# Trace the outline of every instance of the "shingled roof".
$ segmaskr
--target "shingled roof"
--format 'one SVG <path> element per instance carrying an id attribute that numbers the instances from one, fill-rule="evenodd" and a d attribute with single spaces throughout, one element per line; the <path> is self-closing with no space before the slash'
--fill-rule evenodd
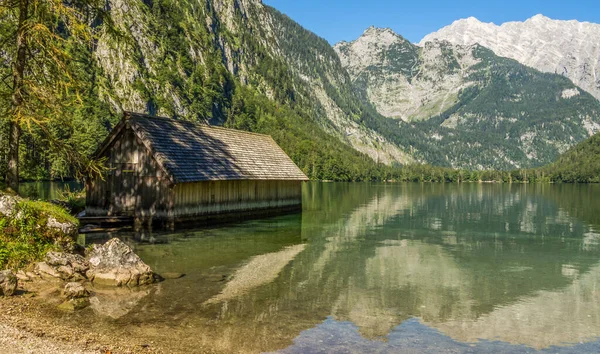
<path id="1" fill-rule="evenodd" d="M 306 176 L 270 136 L 211 126 L 173 119 L 156 117 L 133 113 L 126 113 L 124 122 L 129 125 L 144 144 L 151 152 L 157 161 L 173 179 L 174 183 L 181 183 L 216 180 L 309 180 Z"/>

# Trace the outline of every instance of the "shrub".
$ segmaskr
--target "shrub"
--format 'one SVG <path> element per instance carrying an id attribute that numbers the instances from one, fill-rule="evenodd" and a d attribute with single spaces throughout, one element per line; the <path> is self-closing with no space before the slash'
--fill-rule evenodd
<path id="1" fill-rule="evenodd" d="M 42 259 L 48 251 L 72 246 L 74 242 L 72 237 L 55 228 L 48 227 L 48 219 L 53 218 L 62 223 L 67 222 L 77 224 L 77 220 L 61 207 L 48 203 L 39 201 L 19 200 L 9 216 L 0 216 L 0 269 L 8 268 L 17 269 Z"/>

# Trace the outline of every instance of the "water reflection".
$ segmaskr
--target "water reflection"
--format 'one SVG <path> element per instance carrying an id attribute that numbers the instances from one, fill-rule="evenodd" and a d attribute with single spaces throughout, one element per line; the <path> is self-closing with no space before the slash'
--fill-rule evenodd
<path id="1" fill-rule="evenodd" d="M 58 181 L 42 181 L 40 182 L 21 182 L 19 185 L 19 194 L 24 197 L 43 200 L 51 200 L 58 199 L 65 190 L 73 192 L 81 191 L 83 187 L 82 183 L 75 181 L 68 181 L 64 182 Z"/>
<path id="2" fill-rule="evenodd" d="M 510 351 L 551 348 L 569 343 L 589 342 L 592 347 L 600 334 L 599 283 L 600 278 L 598 220 L 596 214 L 588 210 L 599 206 L 600 186 L 564 186 L 388 184 L 310 184 L 305 187 L 303 214 L 256 221 L 232 226 L 154 237 L 163 244 L 131 243 L 144 260 L 159 272 L 185 272 L 187 277 L 162 283 L 159 291 L 139 299 L 139 304 L 115 321 L 96 322 L 82 314 L 80 321 L 97 328 L 125 330 L 130 334 L 168 343 L 172 351 L 191 351 L 203 346 L 221 352 L 300 351 L 326 350 L 344 342 L 343 351 L 433 350 L 444 347 L 454 352 L 500 348 Z M 321 337 L 336 338 L 330 343 Z"/>

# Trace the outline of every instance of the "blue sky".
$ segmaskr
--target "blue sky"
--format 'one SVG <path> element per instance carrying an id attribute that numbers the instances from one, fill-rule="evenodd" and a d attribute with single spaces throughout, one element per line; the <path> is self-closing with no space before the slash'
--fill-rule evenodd
<path id="1" fill-rule="evenodd" d="M 276 0 L 262 0 L 265 4 L 275 7 L 305 27 L 334 44 L 342 40 L 355 40 L 368 26 L 388 27 L 413 42 L 418 42 L 425 35 L 450 24 L 455 20 L 473 16 L 484 22 L 492 22 L 499 24 L 509 21 L 522 21 L 539 13 L 554 19 L 586 21 L 600 23 L 600 0 L 457 0 L 451 1 L 431 0 Z"/>

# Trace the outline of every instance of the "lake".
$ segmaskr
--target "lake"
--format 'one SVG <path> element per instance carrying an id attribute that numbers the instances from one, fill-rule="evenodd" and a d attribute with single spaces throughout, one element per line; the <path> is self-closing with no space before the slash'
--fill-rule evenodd
<path id="1" fill-rule="evenodd" d="M 163 344 L 173 352 L 279 352 L 283 353 L 358 352 L 465 353 L 488 352 L 526 353 L 538 351 L 551 353 L 600 352 L 600 185 L 425 184 L 309 183 L 303 189 L 304 212 L 298 214 L 171 234 L 146 235 L 144 243 L 132 235 L 121 235 L 157 273 L 181 272 L 187 275 L 136 291 L 124 289 L 119 296 L 97 294 L 90 308 L 66 317 L 93 331 L 119 333 Z"/>

